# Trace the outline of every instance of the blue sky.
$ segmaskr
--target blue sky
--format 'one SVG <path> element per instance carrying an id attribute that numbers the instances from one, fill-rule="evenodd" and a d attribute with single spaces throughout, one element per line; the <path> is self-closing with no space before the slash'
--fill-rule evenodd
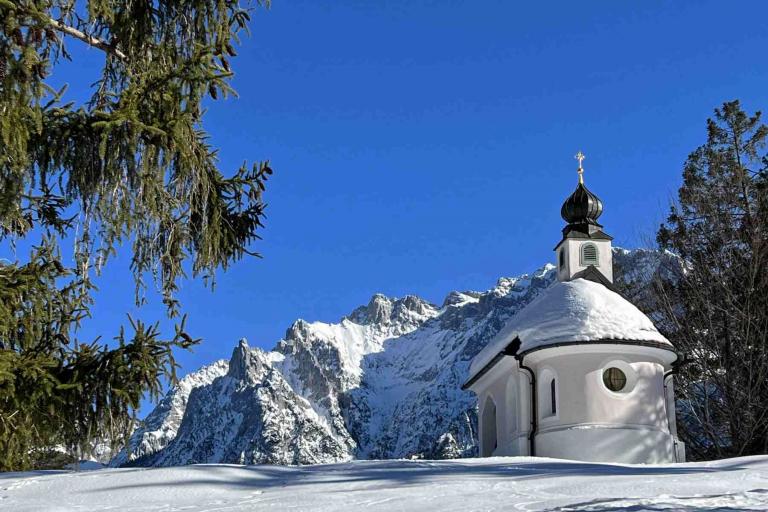
<path id="1" fill-rule="evenodd" d="M 197 282 L 185 282 L 180 295 L 192 334 L 204 340 L 192 353 L 179 353 L 184 372 L 230 354 L 238 338 L 246 336 L 252 345 L 270 349 L 295 319 L 335 321 L 379 292 L 395 296 L 417 294 L 439 304 L 451 289 L 489 289 L 499 277 L 529 272 L 550 261 L 562 228 L 559 206 L 576 185 L 576 150 L 585 151 L 585 183 L 605 201 L 602 222 L 618 246 L 648 246 L 678 188 L 685 156 L 705 141 L 705 119 L 724 101 L 739 98 L 750 112 L 768 106 L 768 68 L 765 64 L 767 3 L 758 1 L 512 2 L 499 0 L 433 1 L 274 0 L 271 9 L 254 12 L 251 37 L 244 40 L 234 64 L 237 98 L 212 103 L 205 123 L 220 151 L 222 169 L 233 170 L 244 160 L 270 159 L 276 173 L 267 190 L 268 216 L 262 242 L 253 245 L 265 258 L 243 260 L 221 275 L 214 294 Z M 164 318 L 159 300 L 135 312 L 127 257 L 119 257 L 100 278 L 94 317 L 80 332 L 85 339 L 113 336 L 129 311 L 147 321 Z M 69 43 L 77 64 L 60 68 L 55 79 L 72 83 L 72 98 L 94 79 L 102 54 Z"/>

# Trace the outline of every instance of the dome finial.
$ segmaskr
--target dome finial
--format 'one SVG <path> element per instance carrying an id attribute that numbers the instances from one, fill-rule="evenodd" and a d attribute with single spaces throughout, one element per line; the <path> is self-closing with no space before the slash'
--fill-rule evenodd
<path id="1" fill-rule="evenodd" d="M 585 156 L 582 152 L 580 149 L 574 157 L 579 162 L 579 166 L 577 170 L 579 177 L 579 183 L 583 185 L 583 172 L 584 172 L 583 168 L 582 163 L 585 158 Z"/>

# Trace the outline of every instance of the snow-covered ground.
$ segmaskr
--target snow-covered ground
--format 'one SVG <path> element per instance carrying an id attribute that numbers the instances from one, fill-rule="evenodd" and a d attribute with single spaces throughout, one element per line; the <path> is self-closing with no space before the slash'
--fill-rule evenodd
<path id="1" fill-rule="evenodd" d="M 108 469 L 75 473 L 49 472 L 0 474 L 0 511 L 220 511 L 287 510 L 350 511 L 373 510 L 464 511 L 481 510 L 571 510 L 630 511 L 689 510 L 722 511 L 768 509 L 768 455 L 711 462 L 668 465 L 615 465 L 520 457 L 430 461 L 366 461 L 299 467 L 265 466 L 203 465 L 147 469 Z"/>

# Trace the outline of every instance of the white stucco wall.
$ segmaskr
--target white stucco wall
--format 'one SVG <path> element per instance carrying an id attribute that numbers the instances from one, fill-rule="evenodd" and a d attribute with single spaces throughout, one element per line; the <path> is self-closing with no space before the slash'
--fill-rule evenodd
<path id="1" fill-rule="evenodd" d="M 524 362 L 536 372 L 538 421 L 536 437 L 536 455 L 588 461 L 635 463 L 655 463 L 681 461 L 684 446 L 676 440 L 673 393 L 670 385 L 664 392 L 663 373 L 675 357 L 671 352 L 650 347 L 601 344 L 592 346 L 579 345 L 549 348 L 528 354 Z M 493 452 L 480 455 L 529 455 L 530 411 L 530 382 L 527 373 L 520 370 L 514 357 L 506 357 L 473 386 L 482 407 L 488 396 L 492 396 L 497 408 L 496 424 L 497 446 Z M 603 383 L 603 371 L 612 366 L 620 368 L 627 376 L 627 386 L 620 392 L 611 392 Z M 556 410 L 553 416 L 551 409 L 550 380 L 554 377 L 556 384 Z M 481 423 L 479 427 L 481 439 L 485 430 Z"/>
<path id="2" fill-rule="evenodd" d="M 611 241 L 607 240 L 575 239 L 564 239 L 557 249 L 556 253 L 558 265 L 558 279 L 561 281 L 566 281 L 571 279 L 573 275 L 587 268 L 588 265 L 583 265 L 581 261 L 581 246 L 587 243 L 595 245 L 598 251 L 598 265 L 595 267 L 612 282 L 613 280 L 613 274 Z M 564 251 L 565 255 L 565 265 L 561 268 L 559 264 L 560 258 L 560 251 Z"/>
<path id="3" fill-rule="evenodd" d="M 584 460 L 636 463 L 674 462 L 674 443 L 669 428 L 663 385 L 664 364 L 645 354 L 627 353 L 619 345 L 618 350 L 586 353 L 568 348 L 554 348 L 538 352 L 529 365 L 536 368 L 540 402 L 540 418 L 537 436 L 537 455 Z M 610 391 L 603 383 L 603 372 L 610 367 L 619 367 L 627 376 L 626 388 L 619 392 Z M 557 386 L 557 415 L 547 415 L 550 400 L 549 375 L 555 375 Z"/>
<path id="4" fill-rule="evenodd" d="M 526 374 L 519 371 L 515 358 L 507 357 L 500 362 L 473 387 L 473 391 L 478 394 L 479 442 L 481 449 L 480 456 L 528 455 L 528 436 L 530 432 L 530 382 Z M 484 407 L 489 396 L 493 400 L 497 407 L 496 422 L 497 448 L 491 453 L 483 453 L 482 448 L 487 445 L 486 434 L 490 431 L 482 422 Z"/>

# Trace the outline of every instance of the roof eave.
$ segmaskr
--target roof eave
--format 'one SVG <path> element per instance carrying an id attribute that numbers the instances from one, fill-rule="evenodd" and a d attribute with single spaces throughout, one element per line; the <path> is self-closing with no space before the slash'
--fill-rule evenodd
<path id="1" fill-rule="evenodd" d="M 560 242 L 555 246 L 554 250 L 557 250 L 565 241 L 570 239 L 583 240 L 601 240 L 612 241 L 613 237 L 607 234 L 600 229 L 592 233 L 586 233 L 580 230 L 574 229 L 570 225 L 563 229 L 564 235 Z"/>
<path id="2" fill-rule="evenodd" d="M 519 353 L 518 357 L 522 358 L 532 353 L 543 350 L 548 349 L 568 346 L 589 345 L 623 345 L 640 346 L 660 349 L 675 353 L 679 358 L 680 354 L 671 344 L 653 340 L 610 339 L 595 339 L 597 340 L 579 341 L 569 341 L 550 343 L 528 349 Z"/>
<path id="3" fill-rule="evenodd" d="M 461 386 L 461 390 L 467 390 L 486 375 L 494 366 L 506 356 L 510 356 L 520 360 L 532 353 L 547 349 L 567 346 L 590 345 L 629 345 L 649 347 L 664 350 L 675 353 L 678 359 L 682 359 L 682 354 L 675 349 L 671 344 L 657 341 L 645 340 L 601 339 L 582 341 L 572 341 L 549 343 L 520 352 L 519 350 L 521 343 L 519 337 L 515 337 L 505 348 L 500 351 L 487 363 Z"/>
<path id="4" fill-rule="evenodd" d="M 484 376 L 503 358 L 509 356 L 513 357 L 517 355 L 521 344 L 519 337 L 515 336 L 516 337 L 501 350 L 479 370 L 472 375 L 461 387 L 462 391 L 468 389 L 477 382 Z"/>

